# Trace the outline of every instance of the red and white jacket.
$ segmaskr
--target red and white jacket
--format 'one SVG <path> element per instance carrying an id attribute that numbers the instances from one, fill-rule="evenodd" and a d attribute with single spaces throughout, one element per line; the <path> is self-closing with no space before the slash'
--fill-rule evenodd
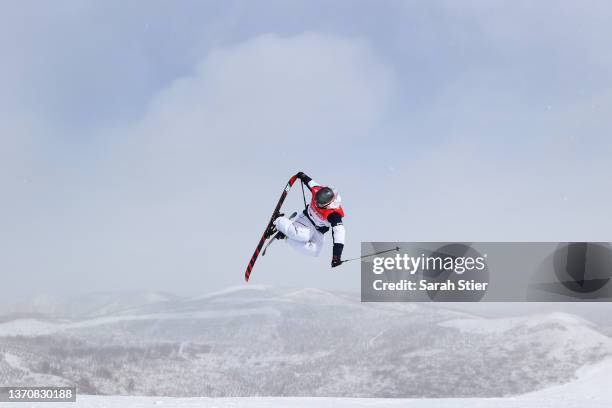
<path id="1" fill-rule="evenodd" d="M 311 202 L 304 211 L 304 213 L 317 229 L 320 233 L 326 233 L 331 227 L 334 247 L 333 252 L 334 255 L 340 257 L 345 243 L 345 229 L 343 223 L 343 218 L 345 214 L 344 210 L 341 204 L 341 198 L 336 189 L 331 187 L 334 193 L 334 198 L 330 204 L 324 208 L 317 207 L 315 197 L 316 192 L 324 187 L 304 174 L 301 179 L 309 189 L 312 195 Z"/>

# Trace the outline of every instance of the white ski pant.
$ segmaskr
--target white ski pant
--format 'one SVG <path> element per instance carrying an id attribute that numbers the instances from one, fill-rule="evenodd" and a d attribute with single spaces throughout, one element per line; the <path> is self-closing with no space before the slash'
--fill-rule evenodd
<path id="1" fill-rule="evenodd" d="M 310 256 L 318 256 L 322 249 L 324 242 L 324 236 L 317 230 L 302 212 L 294 220 L 284 217 L 280 217 L 275 221 L 276 229 L 286 235 L 288 244 L 298 251 Z"/>

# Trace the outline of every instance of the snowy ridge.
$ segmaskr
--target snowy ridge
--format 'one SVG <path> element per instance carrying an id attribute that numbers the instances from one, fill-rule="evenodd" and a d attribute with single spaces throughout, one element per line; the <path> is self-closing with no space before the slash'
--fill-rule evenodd
<path id="1" fill-rule="evenodd" d="M 27 314 L 36 314 L 51 318 L 61 318 L 80 319 L 104 316 L 131 310 L 148 304 L 169 302 L 178 299 L 176 296 L 160 292 L 129 292 L 109 293 L 101 292 L 87 295 L 64 298 L 49 296 L 39 296 L 28 302 L 21 302 L 15 305 L 5 306 L 0 309 L 0 314 L 5 316 Z"/>
<path id="2" fill-rule="evenodd" d="M 227 296 L 228 295 L 247 295 L 253 293 L 257 294 L 257 292 L 261 293 L 272 292 L 274 288 L 268 285 L 258 284 L 252 284 L 246 285 L 229 287 L 225 289 L 213 292 L 191 298 L 189 300 L 193 301 L 198 300 L 204 300 Z"/>
<path id="3" fill-rule="evenodd" d="M 595 356 L 600 352 L 602 356 L 612 354 L 612 338 L 598 331 L 594 325 L 582 318 L 564 313 L 553 313 L 522 317 L 494 319 L 457 319 L 439 323 L 440 326 L 454 328 L 464 333 L 470 333 L 486 335 L 492 338 L 515 337 L 527 345 L 535 345 L 550 358 L 557 359 L 566 359 L 570 351 L 579 354 L 582 350 Z"/>
<path id="4" fill-rule="evenodd" d="M 96 318 L 74 322 L 68 322 L 54 323 L 47 321 L 43 321 L 36 319 L 19 319 L 0 324 L 0 336 L 37 336 L 46 335 L 60 331 L 67 331 L 75 329 L 91 328 L 97 326 L 110 325 L 134 321 L 155 320 L 188 319 L 224 318 L 240 316 L 250 316 L 260 314 L 278 315 L 278 311 L 271 308 L 256 308 L 247 310 L 241 309 L 229 310 L 225 310 L 221 312 L 212 312 L 202 311 L 196 312 L 130 315 L 125 315 L 111 316 Z"/>
<path id="5" fill-rule="evenodd" d="M 566 384 L 552 386 L 542 390 L 531 393 L 525 395 L 525 397 L 533 397 L 548 398 L 552 399 L 561 397 L 566 398 L 574 398 L 581 395 L 584 399 L 584 406 L 591 406 L 588 401 L 607 398 L 608 403 L 612 406 L 612 358 L 608 358 L 598 363 L 580 368 L 576 373 L 577 379 Z"/>
<path id="6" fill-rule="evenodd" d="M 534 327 L 545 324 L 558 324 L 568 326 L 577 326 L 594 327 L 593 323 L 587 320 L 577 316 L 559 312 L 543 314 L 528 316 L 501 318 L 475 318 L 455 319 L 439 323 L 440 326 L 455 328 L 465 332 L 484 333 L 501 333 L 516 328 L 517 326 L 530 327 Z"/>
<path id="7" fill-rule="evenodd" d="M 592 323 L 570 315 L 557 313 L 516 318 L 487 319 L 433 305 L 361 303 L 358 298 L 314 289 L 289 290 L 266 287 L 238 287 L 195 298 L 150 298 L 150 303 L 96 317 L 57 321 L 31 318 L 4 320 L 0 325 L 0 354 L 16 355 L 31 373 L 54 376 L 59 381 L 78 383 L 83 392 L 108 394 L 231 397 L 240 396 L 395 397 L 496 397 L 522 394 L 573 381 L 580 369 L 612 356 L 612 340 Z M 19 385 L 25 373 L 0 358 L 0 381 Z"/>
<path id="8" fill-rule="evenodd" d="M 285 299 L 297 301 L 316 301 L 331 305 L 340 305 L 355 304 L 358 300 L 345 296 L 313 288 L 304 288 L 284 294 L 282 297 Z"/>

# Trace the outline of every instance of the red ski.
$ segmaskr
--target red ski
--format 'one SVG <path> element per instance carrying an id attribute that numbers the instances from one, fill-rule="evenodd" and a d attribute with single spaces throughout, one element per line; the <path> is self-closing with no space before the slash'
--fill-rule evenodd
<path id="1" fill-rule="evenodd" d="M 250 260 L 245 273 L 245 281 L 248 282 L 253 268 L 261 250 L 267 238 L 269 238 L 271 234 L 274 220 L 275 220 L 280 212 L 281 207 L 288 193 L 297 178 L 294 174 L 291 178 L 286 185 L 267 226 L 259 242 L 253 255 Z"/>

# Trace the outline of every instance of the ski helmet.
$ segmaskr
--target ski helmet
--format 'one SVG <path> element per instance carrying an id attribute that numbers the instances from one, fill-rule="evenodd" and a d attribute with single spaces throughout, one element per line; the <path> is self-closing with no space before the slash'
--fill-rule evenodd
<path id="1" fill-rule="evenodd" d="M 334 200 L 335 196 L 335 195 L 332 189 L 328 187 L 324 187 L 322 188 L 316 192 L 315 197 L 316 203 L 318 207 L 323 208 L 327 206 Z"/>

